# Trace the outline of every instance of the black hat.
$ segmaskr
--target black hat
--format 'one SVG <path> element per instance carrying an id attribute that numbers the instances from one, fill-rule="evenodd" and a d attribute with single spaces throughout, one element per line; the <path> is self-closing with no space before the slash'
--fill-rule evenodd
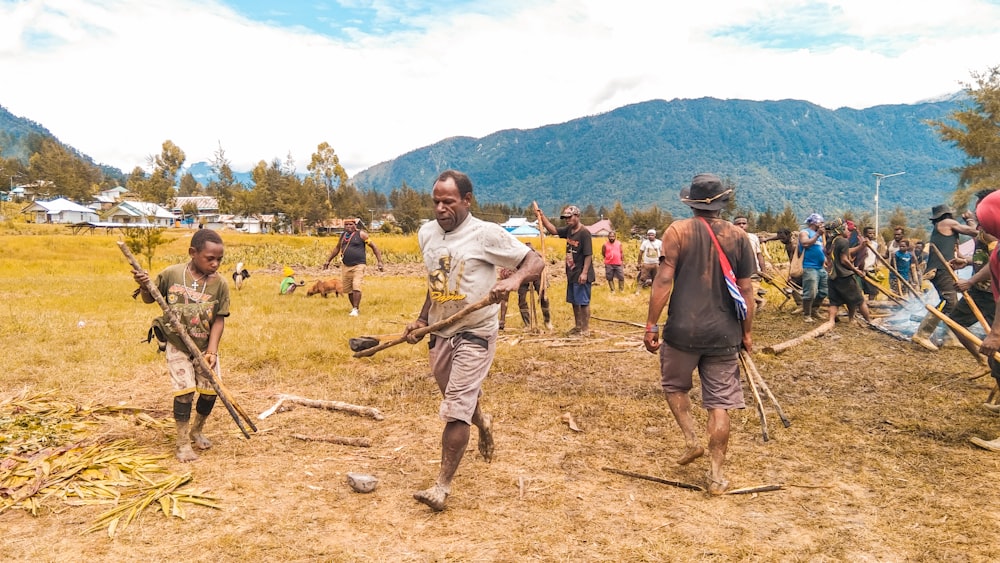
<path id="1" fill-rule="evenodd" d="M 705 210 L 719 210 L 728 202 L 733 191 L 732 189 L 724 189 L 721 180 L 714 174 L 703 173 L 695 176 L 689 188 L 682 189 L 680 196 L 681 201 L 693 208 Z"/>
<path id="2" fill-rule="evenodd" d="M 946 214 L 954 214 L 954 210 L 946 204 L 935 205 L 932 209 L 930 220 L 935 220 L 941 217 Z"/>

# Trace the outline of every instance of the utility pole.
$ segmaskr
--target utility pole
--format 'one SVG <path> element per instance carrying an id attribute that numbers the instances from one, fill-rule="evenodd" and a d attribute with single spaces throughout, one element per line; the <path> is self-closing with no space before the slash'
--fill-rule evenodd
<path id="1" fill-rule="evenodd" d="M 874 200 L 875 206 L 875 227 L 876 237 L 880 237 L 879 224 L 879 192 L 880 184 L 882 179 L 888 178 L 905 174 L 905 172 L 900 172 L 888 175 L 879 173 L 871 173 L 875 178 L 875 196 Z"/>

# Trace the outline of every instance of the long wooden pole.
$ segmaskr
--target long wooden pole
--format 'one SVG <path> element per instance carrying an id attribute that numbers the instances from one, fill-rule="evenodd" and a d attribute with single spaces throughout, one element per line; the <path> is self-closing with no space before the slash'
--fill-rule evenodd
<path id="1" fill-rule="evenodd" d="M 419 339 L 432 332 L 446 328 L 461 320 L 470 314 L 492 304 L 491 296 L 487 295 L 479 301 L 468 306 L 448 317 L 432 324 L 415 330 L 410 333 Z M 395 339 L 364 350 L 353 353 L 353 357 L 358 358 L 371 356 L 380 351 L 393 346 L 406 342 L 406 337 L 402 336 Z"/>
<path id="2" fill-rule="evenodd" d="M 743 367 L 747 382 L 747 384 L 751 391 L 759 416 L 761 423 L 762 437 L 764 442 L 769 441 L 769 437 L 766 418 L 764 411 L 763 404 L 753 376 L 748 365 L 746 364 L 745 357 L 741 353 L 740 360 Z"/>
<path id="3" fill-rule="evenodd" d="M 192 364 L 202 377 L 207 379 L 233 419 L 247 439 L 250 435 L 240 417 L 242 415 L 253 431 L 257 433 L 257 428 L 247 414 L 240 408 L 236 404 L 225 387 L 217 378 L 196 344 L 178 318 L 177 312 L 170 308 L 166 301 L 152 280 L 147 280 L 144 286 L 149 293 L 164 312 L 174 332 L 179 335 L 192 358 Z M 118 246 L 132 267 L 141 272 L 143 268 L 124 242 L 117 241 Z"/>
<path id="4" fill-rule="evenodd" d="M 983 314 L 975 302 L 967 291 L 963 291 L 962 294 L 976 318 L 987 335 L 991 332 L 991 327 L 987 322 Z M 940 251 L 932 242 L 929 246 L 943 264 L 955 282 L 958 283 L 960 280 L 956 273 L 948 262 L 944 258 Z"/>
<path id="5" fill-rule="evenodd" d="M 787 429 L 792 424 L 785 414 L 781 406 L 775 397 L 754 363 L 751 355 L 745 349 L 740 351 L 741 358 L 748 370 L 755 376 L 760 387 L 772 403 L 783 424 Z"/>
<path id="6" fill-rule="evenodd" d="M 894 267 L 871 246 L 870 242 L 866 242 L 870 250 L 875 253 L 877 259 L 893 273 L 916 298 L 922 302 L 921 295 L 918 290 L 911 285 L 908 281 L 904 279 Z"/>

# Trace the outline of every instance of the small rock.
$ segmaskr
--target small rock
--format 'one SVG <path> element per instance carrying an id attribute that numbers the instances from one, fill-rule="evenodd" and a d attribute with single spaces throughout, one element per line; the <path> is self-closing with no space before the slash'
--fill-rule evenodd
<path id="1" fill-rule="evenodd" d="M 371 475 L 356 473 L 347 473 L 347 482 L 354 491 L 361 493 L 369 493 L 375 490 L 378 483 L 378 479 Z"/>

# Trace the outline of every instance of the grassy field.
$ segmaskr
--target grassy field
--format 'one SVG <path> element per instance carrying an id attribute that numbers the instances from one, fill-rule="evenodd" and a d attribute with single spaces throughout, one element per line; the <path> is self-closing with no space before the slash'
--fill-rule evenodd
<path id="1" fill-rule="evenodd" d="M 734 412 L 729 474 L 735 487 L 783 483 L 782 491 L 721 497 L 602 472 L 607 466 L 704 486 L 705 459 L 683 468 L 672 464 L 683 443 L 659 390 L 657 358 L 641 349 L 641 328 L 595 319 L 593 337 L 585 341 L 561 338 L 573 322 L 566 304 L 558 240 L 549 249 L 555 333 L 522 332 L 514 299 L 483 401 L 496 420 L 497 454 L 491 465 L 477 458 L 474 437 L 456 480 L 448 511 L 436 514 L 411 499 L 412 492 L 429 485 L 437 474 L 441 425 L 437 415 L 438 393 L 428 374 L 424 344 L 397 346 L 368 359 L 352 359 L 347 340 L 360 334 L 391 338 L 417 313 L 426 287 L 413 237 L 376 237 L 389 262 L 385 273 L 369 273 L 360 318 L 350 318 L 347 299 L 277 295 L 281 266 L 292 265 L 298 278 L 310 281 L 340 274 L 320 269 L 334 239 L 227 234 L 226 276 L 242 260 L 253 276 L 234 298 L 220 352 L 224 380 L 245 409 L 257 415 L 284 393 L 376 407 L 386 415 L 384 421 L 302 407 L 257 422 L 261 432 L 246 441 L 220 405 L 205 428 L 216 445 L 192 465 L 163 461 L 172 472 L 193 472 L 193 485 L 218 497 L 221 508 L 192 507 L 184 520 L 149 510 L 113 539 L 100 532 L 81 534 L 105 507 L 52 505 L 35 516 L 19 509 L 0 512 L 0 560 L 170 560 L 179 556 L 192 561 L 581 561 L 983 561 L 996 559 L 990 540 L 1000 532 L 999 455 L 974 448 L 967 439 L 1000 435 L 1000 419 L 980 408 L 992 383 L 964 352 L 948 349 L 933 355 L 869 329 L 840 324 L 832 333 L 775 357 L 756 353 L 756 363 L 793 422 L 786 430 L 768 409 L 771 440 L 763 443 L 755 409 Z M 47 391 L 82 405 L 135 405 L 162 421 L 170 416 L 170 390 L 163 357 L 142 340 L 157 309 L 129 298 L 135 284 L 112 235 L 69 235 L 65 229 L 8 222 L 0 230 L 0 400 L 25 390 Z M 171 451 L 170 425 L 139 425 L 126 416 L 100 421 L 94 439 L 131 438 L 153 454 Z M 786 340 L 815 327 L 777 308 L 779 298 L 772 300 L 755 325 L 757 347 Z M 609 295 L 605 284 L 594 289 L 593 315 L 602 319 L 643 322 L 648 294 Z M 186 258 L 188 232 L 169 231 L 152 270 Z M 369 437 L 373 447 L 361 448 L 295 440 L 290 434 Z M 350 471 L 376 474 L 381 484 L 371 495 L 353 493 L 344 481 Z M 563 418 L 568 412 L 583 431 L 572 431 Z"/>

